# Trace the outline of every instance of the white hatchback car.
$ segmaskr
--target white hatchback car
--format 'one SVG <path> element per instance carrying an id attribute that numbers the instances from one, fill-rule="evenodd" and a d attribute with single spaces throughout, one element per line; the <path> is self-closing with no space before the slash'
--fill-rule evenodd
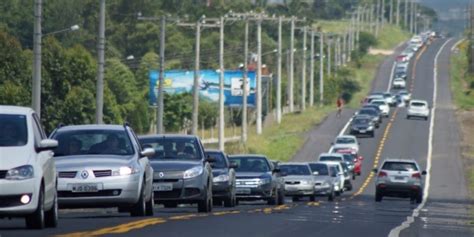
<path id="1" fill-rule="evenodd" d="M 392 84 L 394 89 L 405 89 L 406 87 L 406 83 L 405 79 L 401 78 L 396 78 L 394 79 Z"/>
<path id="2" fill-rule="evenodd" d="M 427 120 L 429 116 L 430 111 L 429 106 L 427 102 L 422 100 L 411 100 L 408 107 L 407 112 L 407 119 L 409 119 L 415 117 L 420 117 L 425 119 L 423 120 Z"/>
<path id="3" fill-rule="evenodd" d="M 390 112 L 390 108 L 388 104 L 387 105 L 386 100 L 382 99 L 375 99 L 377 100 L 373 100 L 369 103 L 371 104 L 379 106 L 381 113 L 384 117 L 388 117 Z"/>
<path id="4" fill-rule="evenodd" d="M 48 139 L 40 124 L 40 120 L 33 110 L 29 108 L 12 106 L 0 106 L 0 157 L 2 158 L 0 164 L 0 218 L 5 217 L 25 217 L 27 228 L 41 229 L 45 227 L 56 227 L 58 215 L 57 195 L 56 191 L 57 179 L 52 150 L 58 145 L 57 141 Z"/>

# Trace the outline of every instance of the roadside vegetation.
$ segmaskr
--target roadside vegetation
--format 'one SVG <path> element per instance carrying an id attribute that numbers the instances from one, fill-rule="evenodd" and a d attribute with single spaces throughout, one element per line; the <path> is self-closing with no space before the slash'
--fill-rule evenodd
<path id="1" fill-rule="evenodd" d="M 450 66 L 451 86 L 454 102 L 458 110 L 457 115 L 460 126 L 460 130 L 462 137 L 461 152 L 462 152 L 464 167 L 465 167 L 466 181 L 468 181 L 471 200 L 474 200 L 474 127 L 472 126 L 474 123 L 474 75 L 468 71 L 470 54 L 469 56 L 468 50 L 470 46 L 469 41 L 463 41 L 457 48 L 453 54 L 452 54 Z M 470 209 L 473 216 L 474 214 L 474 208 Z"/>

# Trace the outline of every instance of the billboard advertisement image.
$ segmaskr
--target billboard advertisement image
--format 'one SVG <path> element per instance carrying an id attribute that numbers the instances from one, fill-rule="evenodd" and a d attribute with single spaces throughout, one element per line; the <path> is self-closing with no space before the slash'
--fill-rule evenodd
<path id="1" fill-rule="evenodd" d="M 192 93 L 194 78 L 194 71 L 174 70 L 165 71 L 164 82 L 164 92 L 169 94 Z M 225 106 L 234 107 L 238 107 L 242 106 L 243 87 L 243 72 L 239 70 L 234 71 L 225 71 L 224 76 L 224 102 Z M 200 97 L 217 103 L 219 96 L 219 72 L 214 70 L 200 70 L 199 87 Z M 150 87 L 150 95 L 149 99 L 151 105 L 156 105 L 156 100 L 158 93 L 159 79 L 159 71 L 154 70 L 149 73 Z M 248 79 L 246 88 L 248 96 L 247 99 L 249 107 L 255 106 L 255 87 L 256 85 L 255 72 L 248 72 Z"/>

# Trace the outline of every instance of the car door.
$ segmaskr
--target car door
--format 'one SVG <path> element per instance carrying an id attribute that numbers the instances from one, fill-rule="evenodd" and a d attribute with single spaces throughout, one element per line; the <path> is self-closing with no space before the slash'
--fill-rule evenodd
<path id="1" fill-rule="evenodd" d="M 47 151 L 36 152 L 35 150 L 36 156 L 36 162 L 39 162 L 39 166 L 41 166 L 43 171 L 44 184 L 45 198 L 45 203 L 47 204 L 48 208 L 53 201 L 56 193 L 56 169 L 53 158 L 54 154 L 52 150 L 45 150 Z M 45 133 L 40 123 L 38 116 L 34 112 L 32 115 L 32 124 L 34 140 L 34 146 L 39 148 L 41 141 L 47 138 Z"/>
<path id="2" fill-rule="evenodd" d="M 153 174 L 153 170 L 150 164 L 148 157 L 142 157 L 141 154 L 142 149 L 139 141 L 137 137 L 132 128 L 128 127 L 126 129 L 127 133 L 129 136 L 133 147 L 137 154 L 133 159 L 138 159 L 138 162 L 141 167 L 144 171 L 145 177 L 146 177 L 145 184 L 148 189 L 146 191 L 146 196 L 151 195 L 152 190 Z"/>

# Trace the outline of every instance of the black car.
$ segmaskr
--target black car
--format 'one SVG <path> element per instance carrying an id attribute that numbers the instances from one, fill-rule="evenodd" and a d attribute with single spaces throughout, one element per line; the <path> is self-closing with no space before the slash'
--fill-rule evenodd
<path id="1" fill-rule="evenodd" d="M 357 115 L 366 115 L 371 117 L 373 122 L 374 122 L 375 127 L 378 128 L 382 122 L 382 114 L 379 112 L 381 111 L 374 108 L 370 108 L 366 107 L 361 109 L 360 109 Z"/>
<path id="2" fill-rule="evenodd" d="M 235 163 L 231 163 L 228 159 L 228 156 L 223 151 L 217 150 L 205 150 L 206 155 L 214 160 L 211 164 L 213 177 L 213 185 L 212 189 L 214 202 L 214 205 L 222 205 L 222 201 L 224 203 L 224 207 L 234 207 L 236 204 L 236 182 L 235 171 L 234 169 L 238 167 Z"/>
<path id="3" fill-rule="evenodd" d="M 150 160 L 152 166 L 154 171 L 153 180 L 153 187 L 155 202 L 162 204 L 168 208 L 174 208 L 183 203 L 198 203 L 198 212 L 211 212 L 213 204 L 212 192 L 213 182 L 213 177 L 211 165 L 213 158 L 208 158 L 204 153 L 204 149 L 200 140 L 197 136 L 189 135 L 170 135 L 157 135 L 143 136 L 139 138 L 141 144 L 143 148 L 154 148 L 155 154 Z"/>
<path id="4" fill-rule="evenodd" d="M 371 117 L 366 115 L 359 115 L 355 117 L 354 117 L 351 124 L 350 130 L 350 134 L 353 135 L 369 135 L 370 137 L 374 137 L 374 132 L 375 128 L 374 123 Z"/>
<path id="5" fill-rule="evenodd" d="M 269 205 L 277 205 L 279 200 L 278 181 L 277 173 L 279 173 L 279 169 L 274 167 L 266 156 L 262 155 L 233 155 L 228 157 L 231 162 L 235 162 L 238 166 L 236 169 L 236 175 L 237 179 L 236 184 L 236 188 L 237 200 L 263 200 L 267 201 Z"/>

